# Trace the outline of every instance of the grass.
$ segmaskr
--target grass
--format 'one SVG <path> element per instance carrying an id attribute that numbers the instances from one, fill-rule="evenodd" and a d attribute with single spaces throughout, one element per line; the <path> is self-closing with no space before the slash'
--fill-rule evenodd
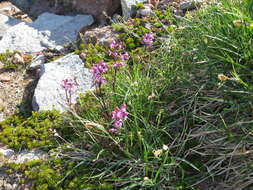
<path id="1" fill-rule="evenodd" d="M 105 132 L 98 131 L 92 128 L 86 129 L 81 135 L 85 142 L 91 145 L 90 151 L 97 157 L 92 163 L 85 162 L 81 163 L 90 169 L 91 175 L 83 180 L 88 183 L 101 183 L 105 182 L 113 185 L 114 189 L 206 189 L 210 186 L 217 186 L 221 189 L 243 189 L 251 186 L 252 182 L 252 114 L 253 99 L 252 92 L 252 49 L 253 21 L 245 2 L 224 0 L 218 5 L 211 5 L 207 8 L 188 14 L 182 23 L 182 27 L 169 34 L 171 38 L 170 42 L 136 60 L 125 70 L 118 75 L 116 93 L 111 90 L 110 83 L 104 90 L 104 98 L 110 111 L 123 103 L 127 104 L 130 117 L 120 134 L 112 136 Z M 100 117 L 105 110 L 92 110 L 89 115 L 81 113 L 72 124 L 81 122 L 85 125 L 84 119 L 101 124 L 105 129 L 111 125 Z M 89 111 L 88 105 L 84 106 L 87 114 Z M 226 79 L 218 78 L 222 73 Z M 238 19 L 241 24 L 236 26 Z"/>
<path id="2" fill-rule="evenodd" d="M 252 1 L 223 0 L 218 4 L 211 4 L 206 8 L 187 14 L 184 20 L 177 24 L 182 26 L 167 34 L 171 40 L 154 50 L 144 48 L 142 53 L 132 57 L 131 62 L 128 66 L 117 73 L 117 83 L 113 91 L 113 77 L 108 75 L 108 83 L 102 87 L 102 91 L 90 93 L 81 99 L 78 108 L 72 112 L 70 126 L 74 132 L 72 138 L 66 139 L 68 145 L 66 149 L 61 149 L 58 154 L 69 161 L 75 163 L 71 170 L 62 174 L 62 180 L 58 182 L 57 186 L 67 190 L 65 181 L 79 177 L 72 189 L 80 189 L 82 185 L 87 184 L 86 189 L 174 189 L 178 190 L 197 189 L 202 190 L 211 187 L 218 189 L 248 189 L 253 188 L 252 176 L 253 172 L 252 151 L 253 113 L 252 74 L 253 48 L 252 44 L 253 30 L 253 20 L 251 7 Z M 112 125 L 110 115 L 114 108 L 124 103 L 127 105 L 127 110 L 130 114 L 121 131 L 117 135 L 106 132 Z"/>

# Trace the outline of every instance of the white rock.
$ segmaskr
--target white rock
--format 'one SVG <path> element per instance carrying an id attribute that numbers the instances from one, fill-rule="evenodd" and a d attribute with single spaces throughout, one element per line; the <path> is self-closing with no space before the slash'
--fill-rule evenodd
<path id="1" fill-rule="evenodd" d="M 4 157 L 9 158 L 13 156 L 14 154 L 15 156 L 15 154 L 14 150 L 10 149 L 8 149 L 0 148 L 0 155 L 1 153 Z"/>
<path id="2" fill-rule="evenodd" d="M 121 0 L 122 9 L 124 18 L 130 18 L 134 12 L 135 11 L 134 6 L 135 5 L 138 3 L 146 2 L 148 0 Z"/>
<path id="3" fill-rule="evenodd" d="M 15 160 L 13 158 L 13 162 L 17 163 L 18 164 L 23 163 L 27 161 L 31 161 L 36 160 L 44 159 L 48 157 L 48 154 L 46 152 L 38 150 L 33 150 L 27 151 L 29 150 L 25 150 L 16 155 Z"/>
<path id="4" fill-rule="evenodd" d="M 58 110 L 62 112 L 66 111 L 68 107 L 67 108 L 66 101 L 67 103 L 65 91 L 61 86 L 62 80 L 69 79 L 75 79 L 78 85 L 75 90 L 72 96 L 72 100 L 74 100 L 78 97 L 80 93 L 84 93 L 89 90 L 92 90 L 92 75 L 88 69 L 84 68 L 84 64 L 78 55 L 72 53 L 65 56 L 53 62 L 42 65 L 40 69 L 41 71 L 40 75 L 41 77 L 36 87 L 34 95 L 32 104 L 35 111 L 42 110 L 50 110 L 54 109 Z"/>
<path id="5" fill-rule="evenodd" d="M 30 63 L 29 69 L 34 69 L 38 68 L 43 64 L 45 63 L 46 59 L 47 58 L 43 55 L 39 55 L 33 59 L 31 65 Z"/>
<path id="6" fill-rule="evenodd" d="M 182 10 L 193 9 L 198 7 L 202 5 L 200 4 L 203 4 L 203 0 L 187 0 L 180 3 L 180 9 Z"/>
<path id="7" fill-rule="evenodd" d="M 2 14 L 0 14 L 0 39 L 1 39 L 9 28 L 20 23 L 22 21 L 20 21 L 16 19 L 11 18 Z"/>
<path id="8" fill-rule="evenodd" d="M 138 14 L 144 17 L 149 16 L 155 16 L 155 14 L 152 10 L 150 6 L 146 5 L 145 4 L 144 8 L 138 10 L 137 13 Z"/>
<path id="9" fill-rule="evenodd" d="M 49 13 L 44 13 L 37 18 L 33 23 L 25 23 L 23 22 L 12 27 L 7 30 L 4 36 L 0 42 L 0 52 L 3 52 L 7 50 L 17 50 L 21 51 L 25 53 L 32 53 L 39 52 L 46 49 L 58 49 L 67 43 L 74 41 L 80 29 L 93 23 L 94 21 L 93 17 L 89 15 L 64 16 L 61 16 Z"/>

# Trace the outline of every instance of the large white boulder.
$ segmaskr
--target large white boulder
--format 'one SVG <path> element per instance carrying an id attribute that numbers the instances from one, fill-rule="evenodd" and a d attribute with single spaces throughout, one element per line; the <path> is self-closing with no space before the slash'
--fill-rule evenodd
<path id="1" fill-rule="evenodd" d="M 148 0 L 121 0 L 122 11 L 123 13 L 124 18 L 130 18 L 134 12 L 135 10 L 134 6 L 138 3 L 143 3 L 147 1 Z"/>
<path id="2" fill-rule="evenodd" d="M 20 21 L 16 19 L 14 19 L 2 14 L 0 14 L 0 39 L 1 39 L 9 28 L 20 23 L 22 21 Z"/>
<path id="3" fill-rule="evenodd" d="M 73 53 L 65 56 L 53 62 L 45 64 L 41 66 L 41 76 L 38 83 L 34 93 L 33 102 L 33 108 L 35 111 L 42 110 L 50 110 L 54 109 L 58 110 L 62 112 L 66 111 L 68 109 L 66 95 L 65 90 L 61 86 L 63 80 L 68 79 L 72 79 L 76 81 L 78 85 L 75 88 L 72 97 L 72 101 L 76 100 L 80 94 L 92 89 L 92 75 L 89 69 L 85 68 L 83 61 L 79 57 Z"/>
<path id="4" fill-rule="evenodd" d="M 63 48 L 63 45 L 67 43 L 72 42 L 75 40 L 78 33 L 82 27 L 86 26 L 91 25 L 94 21 L 93 17 L 89 15 L 61 16 L 49 13 L 44 13 L 37 18 L 33 23 L 25 23 L 23 22 L 12 27 L 7 30 L 4 36 L 0 42 L 0 52 L 3 52 L 7 50 L 18 50 L 27 53 L 34 53 L 39 52 L 46 49 L 59 49 Z"/>

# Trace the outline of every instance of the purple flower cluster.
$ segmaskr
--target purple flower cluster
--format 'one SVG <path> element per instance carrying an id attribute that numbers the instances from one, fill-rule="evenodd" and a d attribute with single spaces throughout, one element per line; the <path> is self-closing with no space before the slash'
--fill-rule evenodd
<path id="1" fill-rule="evenodd" d="M 64 90 L 65 88 L 66 97 L 68 106 L 69 105 L 71 105 L 75 103 L 72 100 L 72 96 L 74 92 L 74 88 L 79 85 L 72 79 L 64 79 L 66 80 L 62 80 L 61 86 Z"/>
<path id="2" fill-rule="evenodd" d="M 108 51 L 109 55 L 113 57 L 116 61 L 113 63 L 113 67 L 116 69 L 120 67 L 122 67 L 126 66 L 127 62 L 130 58 L 130 56 L 128 52 L 124 52 L 124 46 L 122 42 L 117 42 L 116 40 L 112 40 L 112 42 L 110 44 L 110 50 Z"/>
<path id="3" fill-rule="evenodd" d="M 121 42 L 117 42 L 116 40 L 112 40 L 112 42 L 110 44 L 110 48 L 113 49 L 123 49 L 124 47 L 123 43 Z"/>
<path id="4" fill-rule="evenodd" d="M 73 92 L 74 87 L 77 86 L 77 83 L 71 79 L 64 79 L 66 80 L 62 80 L 62 82 L 61 87 L 67 91 L 69 92 Z"/>
<path id="5" fill-rule="evenodd" d="M 112 113 L 112 118 L 114 121 L 114 125 L 113 123 L 114 128 L 109 129 L 109 132 L 113 133 L 117 133 L 118 131 L 122 126 L 124 121 L 126 121 L 128 119 L 128 115 L 129 113 L 127 111 L 127 106 L 124 104 L 122 104 L 120 108 L 116 108 Z"/>
<path id="6" fill-rule="evenodd" d="M 153 45 L 154 35 L 153 33 L 148 33 L 144 34 L 144 35 L 142 39 L 142 43 L 147 46 L 152 46 Z"/>
<path id="7" fill-rule="evenodd" d="M 100 61 L 99 63 L 93 65 L 91 70 L 93 75 L 93 82 L 98 85 L 101 85 L 107 82 L 106 80 L 107 79 L 103 77 L 103 74 L 107 72 L 108 70 L 108 66 L 104 61 Z"/>

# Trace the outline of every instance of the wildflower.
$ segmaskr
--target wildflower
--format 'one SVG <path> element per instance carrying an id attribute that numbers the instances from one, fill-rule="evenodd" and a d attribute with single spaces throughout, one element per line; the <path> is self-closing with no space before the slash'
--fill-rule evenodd
<path id="1" fill-rule="evenodd" d="M 126 109 L 126 104 L 122 104 L 120 108 L 116 108 L 112 113 L 112 119 L 116 120 L 120 120 L 120 119 L 124 120 L 124 121 L 128 119 L 128 114 L 129 114 Z"/>
<path id="2" fill-rule="evenodd" d="M 114 123 L 114 127 L 118 129 L 122 127 L 123 123 L 124 122 L 120 119 L 121 120 L 116 120 Z"/>
<path id="3" fill-rule="evenodd" d="M 62 80 L 61 86 L 64 90 L 65 88 L 67 102 L 65 103 L 70 106 L 71 106 L 71 105 L 76 103 L 76 102 L 72 100 L 73 91 L 74 87 L 78 85 L 74 80 L 70 79 L 64 79 L 66 80 Z"/>
<path id="4" fill-rule="evenodd" d="M 223 74 L 219 74 L 218 77 L 219 80 L 223 81 L 232 80 L 232 79 L 228 77 Z"/>
<path id="5" fill-rule="evenodd" d="M 114 57 L 114 59 L 117 59 L 118 57 L 118 53 L 110 50 L 108 51 L 109 55 Z"/>
<path id="6" fill-rule="evenodd" d="M 163 145 L 163 150 L 166 151 L 170 148 L 166 145 Z"/>
<path id="7" fill-rule="evenodd" d="M 106 80 L 107 79 L 102 76 L 102 75 L 108 71 L 108 66 L 104 61 L 100 61 L 99 63 L 93 65 L 92 69 L 91 69 L 93 77 L 93 81 L 95 84 L 99 84 L 99 85 L 103 84 L 107 82 Z"/>
<path id="8" fill-rule="evenodd" d="M 72 92 L 73 88 L 78 85 L 77 84 L 76 82 L 75 82 L 71 79 L 64 79 L 66 80 L 62 80 L 62 82 L 61 87 L 65 89 L 66 91 L 71 92 Z"/>
<path id="9" fill-rule="evenodd" d="M 236 27 L 241 27 L 242 23 L 242 21 L 240 20 L 234 20 L 233 23 Z"/>
<path id="10" fill-rule="evenodd" d="M 128 115 L 129 113 L 127 112 L 127 108 L 125 104 L 122 104 L 120 108 L 116 108 L 112 113 L 112 118 L 114 121 L 114 127 L 117 129 L 121 128 L 123 124 L 123 121 L 126 121 L 128 119 Z"/>
<path id="11" fill-rule="evenodd" d="M 156 157 L 158 157 L 162 154 L 163 150 L 161 149 L 156 149 L 158 150 L 154 150 L 153 153 L 155 156 Z"/>
<path id="12" fill-rule="evenodd" d="M 117 68 L 126 66 L 126 62 L 120 61 L 122 62 L 114 62 L 113 65 L 114 68 Z"/>
<path id="13" fill-rule="evenodd" d="M 110 44 L 110 48 L 113 49 L 123 49 L 124 46 L 122 42 L 116 42 L 116 40 L 112 40 L 112 42 Z"/>
<path id="14" fill-rule="evenodd" d="M 109 132 L 114 134 L 118 132 L 118 130 L 114 128 L 110 128 L 109 131 Z"/>
<path id="15" fill-rule="evenodd" d="M 147 46 L 152 46 L 153 44 L 154 37 L 153 33 L 147 33 L 143 36 L 142 41 L 142 43 Z"/>
<path id="16" fill-rule="evenodd" d="M 116 41 L 117 40 L 112 40 L 112 42 L 110 44 L 110 48 L 112 49 L 116 49 L 118 45 Z"/>
<path id="17" fill-rule="evenodd" d="M 127 60 L 131 59 L 130 58 L 129 54 L 127 53 L 129 52 L 124 52 L 126 53 L 123 53 L 120 57 L 122 61 Z"/>

